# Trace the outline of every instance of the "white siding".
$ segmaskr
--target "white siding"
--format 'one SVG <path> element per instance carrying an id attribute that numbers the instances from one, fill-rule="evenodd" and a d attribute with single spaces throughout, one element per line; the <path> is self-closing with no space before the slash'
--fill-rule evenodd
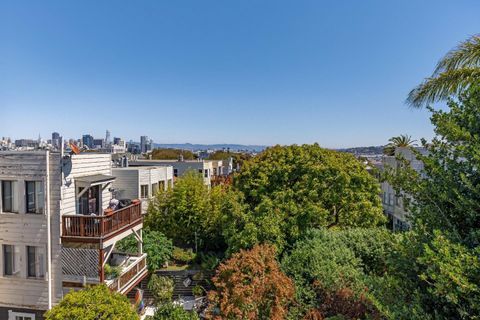
<path id="1" fill-rule="evenodd" d="M 25 214 L 24 188 L 26 180 L 37 180 L 46 181 L 46 152 L 0 152 L 0 180 L 18 180 L 18 186 L 20 203 L 18 214 L 6 214 L 0 213 L 0 244 L 10 244 L 19 246 L 21 256 L 19 277 L 9 278 L 3 276 L 3 251 L 0 258 L 0 304 L 6 306 L 13 306 L 42 309 L 48 309 L 48 281 L 26 278 L 26 246 L 30 245 L 41 246 L 47 249 L 47 221 L 46 214 Z M 50 154 L 50 195 L 52 240 L 52 286 L 54 303 L 62 298 L 62 274 L 60 256 L 61 252 L 60 237 L 60 218 L 59 214 L 60 192 L 60 154 Z"/>
<path id="2" fill-rule="evenodd" d="M 62 214 L 75 214 L 76 212 L 75 178 L 79 177 L 99 174 L 110 175 L 112 174 L 111 161 L 111 154 L 97 154 L 94 153 L 90 154 L 72 155 L 72 169 L 69 175 L 64 177 L 65 180 L 62 189 Z M 107 209 L 111 197 L 111 192 L 107 190 L 110 188 L 105 188 L 102 193 L 102 209 Z"/>
<path id="3" fill-rule="evenodd" d="M 116 178 L 113 184 L 114 188 L 118 190 L 117 198 L 122 199 L 135 199 L 140 198 L 139 189 L 140 189 L 139 182 L 138 174 L 138 170 L 126 170 L 122 168 L 113 168 L 112 173 Z"/>
<path id="4" fill-rule="evenodd" d="M 149 198 L 153 197 L 153 193 L 152 184 L 158 184 L 161 180 L 166 188 L 168 188 L 168 180 L 173 181 L 173 168 L 170 166 L 146 166 L 144 167 L 138 167 L 116 168 L 112 169 L 113 174 L 116 178 L 113 184 L 115 189 L 117 189 L 117 198 L 122 199 L 122 198 L 131 199 L 141 199 L 141 185 L 147 185 Z M 142 199 L 142 210 L 145 212 L 148 206 L 148 199 Z"/>
<path id="5" fill-rule="evenodd" d="M 3 276 L 3 255 L 0 251 L 0 305 L 44 310 L 48 308 L 48 281 L 40 279 L 27 279 L 26 246 L 31 245 L 47 247 L 47 221 L 46 214 L 25 214 L 25 193 L 24 188 L 26 180 L 37 180 L 46 181 L 46 151 L 36 152 L 0 152 L 0 180 L 13 180 L 18 181 L 17 187 L 19 194 L 19 214 L 1 213 L 1 196 L 0 200 L 0 244 L 11 244 L 20 247 L 20 273 L 18 277 L 12 278 Z M 71 157 L 72 168 L 70 173 L 62 178 L 62 160 L 59 153 L 51 153 L 50 158 L 50 197 L 52 244 L 52 274 L 53 304 L 57 303 L 63 296 L 62 284 L 61 243 L 61 214 L 75 214 L 76 210 L 75 187 L 75 178 L 83 176 L 98 174 L 111 175 L 111 156 L 107 154 L 87 154 L 75 155 Z M 107 187 L 102 193 L 102 210 L 107 207 L 111 196 Z"/>

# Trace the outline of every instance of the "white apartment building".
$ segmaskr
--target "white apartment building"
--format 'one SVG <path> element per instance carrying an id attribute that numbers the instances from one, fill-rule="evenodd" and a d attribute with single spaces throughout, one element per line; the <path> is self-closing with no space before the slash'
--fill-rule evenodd
<path id="1" fill-rule="evenodd" d="M 219 161 L 221 166 L 221 161 L 209 160 L 136 160 L 129 163 L 130 167 L 157 166 L 169 166 L 173 167 L 173 176 L 177 177 L 181 176 L 188 171 L 193 171 L 201 173 L 203 177 L 205 185 L 211 186 L 211 181 L 214 176 L 214 163 L 216 164 L 215 167 L 217 171 Z"/>
<path id="2" fill-rule="evenodd" d="M 115 180 L 112 171 L 111 155 L 94 153 L 62 156 L 48 151 L 6 151 L 0 153 L 0 320 L 43 320 L 43 313 L 61 300 L 64 294 L 71 290 L 80 290 L 84 285 L 104 283 L 113 290 L 126 294 L 147 275 L 146 256 L 142 251 L 142 236 L 143 218 L 140 201 L 118 203 L 112 199 L 112 184 Z M 138 254 L 126 255 L 115 251 L 115 242 L 133 234 L 138 242 Z M 104 273 L 106 264 L 117 266 L 120 272 L 116 278 Z"/>
<path id="3" fill-rule="evenodd" d="M 391 185 L 387 182 L 382 182 L 381 186 L 382 194 L 382 202 L 384 211 L 392 221 L 393 230 L 405 230 L 411 227 L 408 221 L 408 216 L 409 212 L 406 210 L 402 196 L 397 196 L 395 191 Z M 400 165 L 400 161 L 396 159 L 399 156 L 403 158 L 409 162 L 411 167 L 418 172 L 423 171 L 423 162 L 417 160 L 413 151 L 409 148 L 406 147 L 396 148 L 395 156 L 383 156 L 381 170 L 389 168 L 397 169 Z M 425 154 L 426 150 L 422 148 L 416 148 L 420 153 Z"/>
<path id="4" fill-rule="evenodd" d="M 148 208 L 148 201 L 160 190 L 166 190 L 173 187 L 173 166 L 144 166 L 142 167 L 121 167 L 112 169 L 112 173 L 116 178 L 113 184 L 114 192 L 117 199 L 140 199 L 142 202 L 142 212 L 146 213 L 146 209 Z"/>

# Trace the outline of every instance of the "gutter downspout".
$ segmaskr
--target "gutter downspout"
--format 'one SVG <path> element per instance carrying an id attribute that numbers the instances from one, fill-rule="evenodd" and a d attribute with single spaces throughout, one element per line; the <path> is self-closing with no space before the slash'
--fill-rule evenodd
<path id="1" fill-rule="evenodd" d="M 47 226 L 47 258 L 48 280 L 48 309 L 50 310 L 52 307 L 52 262 L 51 264 L 52 257 L 51 253 L 52 247 L 51 226 L 51 222 L 50 191 L 50 153 L 47 149 L 46 154 L 46 193 L 45 191 L 46 199 Z"/>

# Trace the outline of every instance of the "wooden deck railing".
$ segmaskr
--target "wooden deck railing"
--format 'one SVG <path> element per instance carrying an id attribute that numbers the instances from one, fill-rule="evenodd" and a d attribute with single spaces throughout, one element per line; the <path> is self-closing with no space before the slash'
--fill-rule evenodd
<path id="1" fill-rule="evenodd" d="M 108 285 L 110 289 L 120 292 L 138 275 L 142 274 L 146 269 L 146 254 L 143 254 L 139 259 L 132 263 L 132 264 L 122 271 L 118 278 L 114 279 L 112 283 Z"/>
<path id="2" fill-rule="evenodd" d="M 62 237 L 83 238 L 104 238 L 142 219 L 141 203 L 137 203 L 116 211 L 108 215 L 98 216 L 74 215 L 62 215 Z"/>

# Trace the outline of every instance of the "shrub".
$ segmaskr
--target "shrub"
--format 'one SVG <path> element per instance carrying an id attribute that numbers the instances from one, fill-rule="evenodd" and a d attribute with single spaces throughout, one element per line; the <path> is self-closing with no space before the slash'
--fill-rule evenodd
<path id="1" fill-rule="evenodd" d="M 166 303 L 170 302 L 172 300 L 174 288 L 174 282 L 171 278 L 167 277 L 159 276 L 155 274 L 152 274 L 147 286 L 151 292 L 155 300 L 155 304 L 159 306 Z"/>
<path id="2" fill-rule="evenodd" d="M 203 270 L 211 271 L 216 269 L 220 262 L 220 258 L 216 255 L 212 253 L 202 254 L 204 253 L 199 253 L 200 261 L 200 265 Z"/>
<path id="3" fill-rule="evenodd" d="M 99 285 L 76 291 L 72 291 L 65 295 L 61 302 L 45 313 L 45 320 L 104 320 L 111 319 L 134 320 L 138 320 L 139 318 L 126 296 L 111 291 L 104 285 Z"/>
<path id="4" fill-rule="evenodd" d="M 148 256 L 147 261 L 147 265 L 150 272 L 160 269 L 160 268 L 172 258 L 173 242 L 160 232 L 148 229 L 143 229 L 143 246 L 144 252 L 146 252 Z M 119 241 L 116 245 L 117 250 L 132 254 L 136 254 L 138 250 L 137 247 L 137 241 L 133 234 Z"/>
<path id="5" fill-rule="evenodd" d="M 104 269 L 105 276 L 110 279 L 115 278 L 116 278 L 120 275 L 121 271 L 121 269 L 119 266 L 115 266 L 113 267 L 108 264 L 105 264 Z"/>
<path id="6" fill-rule="evenodd" d="M 195 285 L 192 290 L 192 292 L 194 295 L 194 296 L 198 297 L 203 295 L 204 293 L 204 288 L 199 285 Z"/>
<path id="7" fill-rule="evenodd" d="M 154 317 L 148 317 L 147 320 L 198 320 L 200 319 L 196 313 L 194 312 L 185 311 L 181 306 L 175 305 L 171 303 L 166 303 L 158 308 L 155 313 Z"/>
<path id="8" fill-rule="evenodd" d="M 194 260 L 196 256 L 192 249 L 183 249 L 178 247 L 174 247 L 173 252 L 173 259 L 176 261 L 187 264 Z"/>

